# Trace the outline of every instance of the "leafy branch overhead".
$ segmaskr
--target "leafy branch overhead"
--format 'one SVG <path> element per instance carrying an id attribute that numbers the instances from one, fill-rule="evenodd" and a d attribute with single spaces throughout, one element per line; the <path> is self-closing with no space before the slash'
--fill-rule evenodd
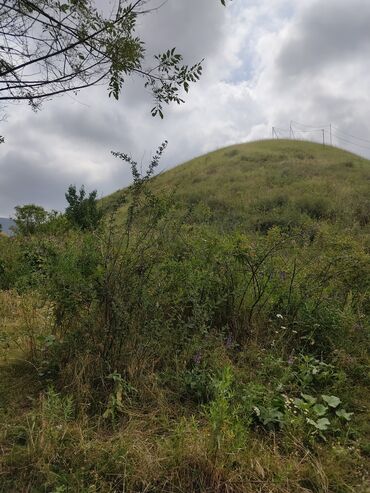
<path id="1" fill-rule="evenodd" d="M 151 114 L 163 117 L 163 104 L 174 102 L 179 104 L 184 102 L 180 95 L 182 91 L 188 92 L 190 84 L 198 80 L 202 71 L 201 62 L 190 66 L 183 63 L 183 58 L 174 48 L 154 57 L 154 67 L 147 66 L 145 42 L 135 32 L 138 18 L 155 10 L 156 5 L 150 6 L 151 0 L 137 0 L 131 3 L 124 0 L 120 0 L 112 13 L 106 17 L 95 5 L 95 0 L 0 0 L 0 86 L 0 101 L 4 102 L 26 100 L 34 109 L 38 109 L 42 101 L 56 95 L 68 92 L 76 92 L 87 87 L 104 84 L 108 86 L 109 96 L 118 99 L 126 78 L 136 76 L 144 79 L 144 86 L 150 90 L 153 96 L 155 105 Z M 220 1 L 225 6 L 225 0 Z"/>

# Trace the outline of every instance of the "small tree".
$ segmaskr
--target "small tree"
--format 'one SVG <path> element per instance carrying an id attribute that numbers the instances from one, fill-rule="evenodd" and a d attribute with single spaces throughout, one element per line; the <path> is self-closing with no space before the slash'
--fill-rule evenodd
<path id="1" fill-rule="evenodd" d="M 95 229 L 98 225 L 102 217 L 102 211 L 98 209 L 97 202 L 97 191 L 95 190 L 87 196 L 83 184 L 77 194 L 76 186 L 70 185 L 66 194 L 64 194 L 69 205 L 66 209 L 65 213 L 68 220 L 74 225 L 84 230 L 89 229 Z"/>
<path id="2" fill-rule="evenodd" d="M 14 220 L 16 225 L 15 229 L 16 233 L 28 236 L 36 233 L 39 227 L 46 222 L 48 218 L 48 214 L 43 207 L 32 204 L 28 204 L 23 206 L 16 206 L 15 209 L 16 212 Z"/>

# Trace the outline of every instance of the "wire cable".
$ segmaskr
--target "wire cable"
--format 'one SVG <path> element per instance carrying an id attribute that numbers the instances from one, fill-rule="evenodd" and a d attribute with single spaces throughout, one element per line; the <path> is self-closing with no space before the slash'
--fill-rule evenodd
<path id="1" fill-rule="evenodd" d="M 305 133 L 322 132 L 323 128 L 317 128 L 319 129 L 307 130 L 294 129 L 295 132 L 304 133 Z"/>
<path id="2" fill-rule="evenodd" d="M 304 124 L 298 122 L 293 120 L 291 120 L 291 123 L 295 123 L 293 124 L 307 128 L 311 128 L 314 129 L 321 130 L 325 128 L 329 128 L 330 126 L 330 124 L 320 125 L 322 126 L 316 126 Z"/>
<path id="3" fill-rule="evenodd" d="M 338 140 L 354 146 L 369 150 L 370 152 L 370 147 L 368 146 L 364 146 L 364 145 L 353 142 L 342 137 L 337 135 L 337 134 L 333 132 L 333 136 L 335 136 Z"/>
<path id="4" fill-rule="evenodd" d="M 327 124 L 320 126 L 315 126 L 301 123 L 291 119 L 289 128 L 274 127 L 276 138 L 292 139 L 293 140 L 299 137 L 303 138 L 307 135 L 308 139 L 310 134 L 312 134 L 311 140 L 317 139 L 317 132 L 323 133 L 323 137 L 325 140 L 325 134 L 329 133 L 329 128 L 330 130 L 331 143 L 334 138 L 339 142 L 369 151 L 370 151 L 370 139 L 362 138 L 341 130 L 337 127 L 331 124 Z M 369 144 L 368 146 L 362 143 Z"/>
<path id="5" fill-rule="evenodd" d="M 359 140 L 370 144 L 370 140 L 369 139 L 365 139 L 363 138 L 357 137 L 346 132 L 338 129 L 337 127 L 332 126 L 333 129 L 335 129 L 335 131 L 340 133 L 341 134 L 357 140 Z"/>

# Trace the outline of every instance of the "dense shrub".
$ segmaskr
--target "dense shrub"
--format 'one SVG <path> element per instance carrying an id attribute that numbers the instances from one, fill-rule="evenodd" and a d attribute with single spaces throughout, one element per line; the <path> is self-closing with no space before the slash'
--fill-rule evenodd
<path id="1" fill-rule="evenodd" d="M 351 230 L 336 227 L 324 203 L 302 199 L 302 211 L 294 206 L 297 198 L 274 192 L 268 198 L 254 197 L 248 213 L 220 207 L 219 198 L 194 196 L 189 208 L 171 192 L 160 192 L 151 178 L 158 162 L 162 147 L 144 176 L 139 174 L 137 163 L 124 154 L 116 154 L 131 165 L 135 181 L 122 198 L 107 205 L 104 218 L 95 229 L 71 228 L 65 217 L 59 216 L 32 235 L 0 239 L 0 288 L 14 290 L 0 293 L 0 349 L 18 364 L 1 367 L 0 398 L 3 384 L 9 387 L 6 405 L 0 404 L 0 417 L 7 423 L 0 435 L 2 449 L 0 486 L 7 491 L 206 491 L 295 493 L 313 491 L 349 492 L 365 478 L 364 457 L 366 450 L 369 333 L 367 329 L 369 264 L 365 242 Z M 33 401 L 29 399 L 32 387 L 26 389 L 24 402 L 19 403 L 18 387 L 26 377 L 34 380 Z M 13 424 L 12 407 L 18 402 L 18 416 Z M 258 156 L 263 166 L 267 155 Z M 219 214 L 226 215 L 221 225 Z"/>
<path id="2" fill-rule="evenodd" d="M 192 212 L 179 209 L 172 197 L 155 195 L 142 177 L 138 177 L 129 200 L 125 225 L 118 224 L 114 216 L 97 232 L 81 234 L 69 233 L 58 246 L 39 239 L 35 245 L 29 244 L 26 262 L 32 280 L 37 276 L 41 289 L 54 306 L 57 332 L 63 347 L 57 351 L 65 384 L 71 377 L 67 375 L 71 365 L 87 357 L 92 363 L 84 373 L 84 386 L 104 400 L 104 393 L 111 387 L 101 378 L 115 371 L 122 375 L 130 375 L 136 385 L 142 385 L 147 366 L 153 364 L 151 359 L 155 353 L 155 370 L 163 373 L 162 382 L 168 382 L 166 375 L 176 374 L 180 369 L 177 362 L 199 335 L 219 338 L 241 347 L 251 342 L 277 348 L 285 358 L 295 352 L 331 358 L 334 350 L 348 347 L 349 338 L 366 338 L 366 332 L 352 332 L 350 327 L 360 324 L 366 290 L 366 253 L 360 249 L 355 250 L 344 236 L 335 240 L 323 230 L 313 240 L 310 232 L 294 231 L 285 232 L 273 226 L 265 235 L 257 238 L 239 233 L 221 234 L 208 225 L 197 225 L 192 218 Z M 197 401 L 207 401 L 210 397 L 209 377 L 214 369 L 201 370 L 199 366 L 191 364 L 194 353 L 186 358 L 177 392 Z M 149 359 L 141 361 L 141 345 L 145 346 Z"/>

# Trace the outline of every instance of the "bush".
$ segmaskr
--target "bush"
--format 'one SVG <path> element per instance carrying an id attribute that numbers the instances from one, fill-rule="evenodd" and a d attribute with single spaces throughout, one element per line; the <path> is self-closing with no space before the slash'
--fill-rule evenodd
<path id="1" fill-rule="evenodd" d="M 311 218 L 315 220 L 328 219 L 332 219 L 334 215 L 331 204 L 329 200 L 322 197 L 304 196 L 296 201 L 296 206 L 302 213 L 306 214 Z"/>
<path id="2" fill-rule="evenodd" d="M 86 198 L 86 194 L 83 184 L 77 194 L 76 186 L 70 185 L 66 194 L 65 195 L 68 205 L 65 212 L 66 217 L 71 223 L 73 225 L 83 230 L 91 230 L 96 229 L 102 217 L 102 211 L 98 209 L 97 200 L 97 191 L 90 192 Z"/>

